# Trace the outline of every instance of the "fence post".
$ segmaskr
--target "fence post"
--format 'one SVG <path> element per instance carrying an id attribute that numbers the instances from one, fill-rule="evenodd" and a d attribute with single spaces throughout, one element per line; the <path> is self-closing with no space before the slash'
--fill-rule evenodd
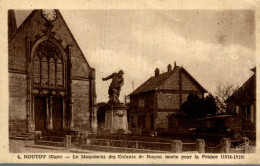
<path id="1" fill-rule="evenodd" d="M 221 140 L 221 144 L 220 153 L 229 153 L 230 152 L 231 142 L 229 138 L 222 138 Z"/>
<path id="2" fill-rule="evenodd" d="M 81 133 L 80 132 L 79 143 L 79 148 L 82 149 L 84 140 L 83 134 Z"/>
<path id="3" fill-rule="evenodd" d="M 91 143 L 91 138 L 86 138 L 86 140 L 85 140 L 87 145 L 90 145 Z"/>
<path id="4" fill-rule="evenodd" d="M 41 131 L 35 131 L 34 134 L 34 144 L 37 144 L 38 142 L 38 140 L 40 140 L 42 133 Z"/>
<path id="5" fill-rule="evenodd" d="M 242 139 L 242 141 L 245 145 L 249 145 L 249 138 L 247 137 L 242 137 L 241 141 Z"/>
<path id="6" fill-rule="evenodd" d="M 72 140 L 71 142 L 72 138 L 70 134 L 69 136 L 69 147 L 71 147 L 71 146 Z"/>
<path id="7" fill-rule="evenodd" d="M 136 143 L 135 148 L 138 149 L 139 147 L 139 142 L 137 140 Z"/>
<path id="8" fill-rule="evenodd" d="M 182 151 L 182 141 L 180 140 L 175 140 L 171 141 L 171 151 L 175 153 L 181 153 Z"/>
<path id="9" fill-rule="evenodd" d="M 66 149 L 70 148 L 71 142 L 71 136 L 70 135 L 66 135 L 65 138 L 64 142 L 65 146 L 65 148 L 68 148 Z"/>
<path id="10" fill-rule="evenodd" d="M 106 141 L 107 146 L 110 146 L 110 140 L 108 138 Z"/>
<path id="11" fill-rule="evenodd" d="M 196 148 L 199 154 L 200 153 L 205 153 L 205 141 L 202 139 L 196 139 Z"/>
<path id="12" fill-rule="evenodd" d="M 242 139 L 241 139 L 244 145 L 245 145 L 245 150 L 244 148 L 245 152 L 246 153 L 250 153 L 249 139 L 248 137 L 242 137 Z"/>

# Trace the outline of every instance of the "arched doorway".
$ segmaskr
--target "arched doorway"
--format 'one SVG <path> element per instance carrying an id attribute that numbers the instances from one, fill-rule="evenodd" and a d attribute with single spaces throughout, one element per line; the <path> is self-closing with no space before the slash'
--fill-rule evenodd
<path id="1" fill-rule="evenodd" d="M 35 131 L 42 131 L 51 130 L 60 131 L 66 129 L 68 118 L 68 114 L 66 110 L 67 106 L 66 100 L 67 96 L 67 92 L 66 85 L 67 81 L 66 62 L 66 55 L 62 47 L 56 43 L 56 41 L 48 38 L 37 43 L 34 48 L 32 54 L 32 65 L 33 63 L 32 72 L 32 82 L 33 114 L 35 127 Z"/>

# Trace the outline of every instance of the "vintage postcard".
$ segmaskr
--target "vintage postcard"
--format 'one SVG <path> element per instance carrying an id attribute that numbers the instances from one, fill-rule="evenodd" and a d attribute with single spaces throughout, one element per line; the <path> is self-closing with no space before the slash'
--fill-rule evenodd
<path id="1" fill-rule="evenodd" d="M 251 0 L 227 1 L 186 0 L 118 1 L 113 0 L 105 1 L 57 1 L 25 2 L 0 0 L 1 14 L 1 108 L 1 163 L 88 163 L 171 164 L 175 163 L 192 164 L 259 164 L 259 126 L 257 122 L 259 118 L 258 68 L 259 64 L 259 2 Z"/>

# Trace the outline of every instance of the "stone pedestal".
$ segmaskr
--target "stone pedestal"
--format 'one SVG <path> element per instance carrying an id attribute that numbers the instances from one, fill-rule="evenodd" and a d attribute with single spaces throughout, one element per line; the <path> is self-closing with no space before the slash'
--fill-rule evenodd
<path id="1" fill-rule="evenodd" d="M 124 129 L 122 130 L 127 131 L 128 129 L 127 114 L 126 107 L 125 105 L 120 103 L 120 104 L 107 105 L 105 109 L 105 128 L 110 130 L 111 133 L 115 133 L 118 129 Z"/>

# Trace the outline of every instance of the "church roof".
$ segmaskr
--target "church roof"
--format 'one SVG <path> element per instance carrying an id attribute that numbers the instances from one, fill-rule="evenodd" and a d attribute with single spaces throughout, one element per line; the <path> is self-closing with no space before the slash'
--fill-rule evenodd
<path id="1" fill-rule="evenodd" d="M 200 85 L 183 67 L 175 66 L 174 69 L 168 72 L 163 73 L 158 75 L 159 76 L 154 76 L 150 78 L 140 86 L 133 92 L 129 95 L 135 95 L 143 93 L 150 91 L 154 91 L 158 89 L 159 86 L 163 84 L 166 80 L 175 74 L 179 72 L 177 71 L 182 71 L 187 74 L 196 85 L 205 93 L 207 93 L 207 90 Z"/>
<path id="2" fill-rule="evenodd" d="M 36 10 L 34 10 L 29 14 L 30 15 L 26 17 L 26 18 L 16 29 L 9 37 L 9 40 L 11 40 L 24 26 L 31 18 L 36 12 Z M 15 20 L 16 21 L 15 13 L 12 13 L 11 17 L 9 14 L 9 19 L 11 20 Z M 8 28 L 10 28 L 9 26 Z"/>
<path id="3" fill-rule="evenodd" d="M 12 33 L 9 37 L 9 41 L 11 41 L 24 27 L 32 18 L 36 13 L 42 11 L 39 9 L 34 9 L 36 10 L 32 10 L 32 11 L 20 25 L 16 30 L 12 32 Z M 83 58 L 88 67 L 92 69 L 92 70 L 95 68 L 91 68 L 83 53 L 76 40 L 70 29 L 67 24 L 62 15 L 58 9 L 55 9 L 64 24 L 64 25 L 68 31 L 75 44 L 78 48 L 78 49 L 81 53 L 83 56 Z M 9 15 L 12 14 L 9 18 L 10 18 L 10 20 L 16 19 L 15 16 L 14 11 L 13 13 L 9 12 Z M 8 28 L 10 28 L 9 26 Z"/>

